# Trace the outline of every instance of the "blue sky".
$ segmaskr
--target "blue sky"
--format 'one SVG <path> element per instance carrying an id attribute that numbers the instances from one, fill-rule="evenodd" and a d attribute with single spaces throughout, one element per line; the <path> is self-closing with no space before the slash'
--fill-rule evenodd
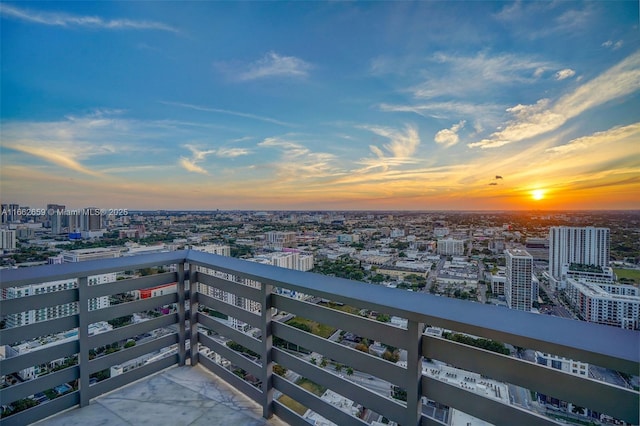
<path id="1" fill-rule="evenodd" d="M 164 209 L 541 209 L 640 208 L 640 47 L 638 2 L 559 2 L 2 2 L 1 7 L 1 201 L 33 206 L 60 203 L 75 207 L 98 205 L 105 208 Z"/>

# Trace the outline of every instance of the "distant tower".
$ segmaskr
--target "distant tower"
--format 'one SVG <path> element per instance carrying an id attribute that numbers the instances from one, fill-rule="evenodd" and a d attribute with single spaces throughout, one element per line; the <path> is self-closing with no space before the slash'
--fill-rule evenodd
<path id="1" fill-rule="evenodd" d="M 581 227 L 573 227 L 559 226 L 557 227 L 551 227 L 549 233 L 549 274 L 551 279 L 551 283 L 557 291 L 564 287 L 564 282 L 567 278 L 562 276 L 563 266 L 573 263 L 608 267 L 610 255 L 610 228 Z"/>
<path id="2" fill-rule="evenodd" d="M 505 251 L 506 261 L 506 273 L 505 294 L 507 302 L 509 308 L 526 311 L 531 311 L 532 305 L 532 286 L 533 258 L 527 251 L 519 249 L 510 249 Z"/>

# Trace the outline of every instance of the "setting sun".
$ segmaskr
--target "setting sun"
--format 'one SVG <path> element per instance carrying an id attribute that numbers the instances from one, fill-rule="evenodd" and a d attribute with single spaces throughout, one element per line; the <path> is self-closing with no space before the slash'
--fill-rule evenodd
<path id="1" fill-rule="evenodd" d="M 532 194 L 532 198 L 535 200 L 540 200 L 544 198 L 545 191 L 541 189 L 535 189 L 537 190 L 533 190 L 531 194 Z"/>

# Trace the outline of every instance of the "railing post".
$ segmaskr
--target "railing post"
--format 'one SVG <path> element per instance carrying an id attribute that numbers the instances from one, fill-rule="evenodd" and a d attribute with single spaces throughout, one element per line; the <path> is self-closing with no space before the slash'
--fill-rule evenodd
<path id="1" fill-rule="evenodd" d="M 178 281 L 177 285 L 178 295 L 178 305 L 177 309 L 178 319 L 178 331 L 179 335 L 178 350 L 179 359 L 178 363 L 180 366 L 184 366 L 186 362 L 186 335 L 185 294 L 185 265 L 183 261 L 178 264 Z"/>
<path id="2" fill-rule="evenodd" d="M 421 425 L 422 403 L 422 390 L 421 386 L 422 368 L 422 345 L 421 343 L 424 324 L 413 320 L 408 320 L 408 331 L 407 360 L 406 382 L 407 400 L 407 416 L 406 425 Z"/>
<path id="3" fill-rule="evenodd" d="M 89 405 L 89 392 L 90 380 L 89 367 L 88 318 L 89 303 L 88 292 L 88 277 L 78 277 L 78 333 L 79 351 L 78 355 L 79 375 L 79 385 L 80 407 L 84 407 Z"/>
<path id="4" fill-rule="evenodd" d="M 196 266 L 190 263 L 189 268 L 189 276 L 190 314 L 189 318 L 190 332 L 190 358 L 191 366 L 195 366 L 198 362 L 198 352 L 197 348 L 198 344 L 198 334 L 197 324 L 198 306 L 197 295 Z"/>
<path id="5" fill-rule="evenodd" d="M 272 297 L 273 285 L 262 282 L 261 287 L 261 293 L 262 297 L 261 304 L 261 322 L 262 352 L 261 356 L 262 364 L 262 399 L 263 417 L 268 419 L 272 417 L 273 413 L 273 380 L 272 376 L 273 372 L 272 347 Z"/>

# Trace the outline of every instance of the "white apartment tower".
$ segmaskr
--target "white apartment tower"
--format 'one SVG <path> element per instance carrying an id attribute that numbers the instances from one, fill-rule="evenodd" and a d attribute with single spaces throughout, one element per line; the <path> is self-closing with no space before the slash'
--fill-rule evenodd
<path id="1" fill-rule="evenodd" d="M 506 263 L 506 271 L 505 294 L 507 303 L 509 308 L 527 311 L 531 311 L 532 305 L 532 286 L 533 258 L 527 251 L 519 249 L 509 249 L 505 251 Z"/>
<path id="2" fill-rule="evenodd" d="M 437 241 L 437 253 L 440 255 L 455 255 L 459 256 L 464 254 L 464 240 L 458 240 L 449 238 L 447 239 L 441 239 Z"/>
<path id="3" fill-rule="evenodd" d="M 549 228 L 549 272 L 551 283 L 557 290 L 564 288 L 566 278 L 563 274 L 563 266 L 573 264 L 580 264 L 607 267 L 609 263 L 610 253 L 610 230 L 607 228 L 558 226 Z"/>

